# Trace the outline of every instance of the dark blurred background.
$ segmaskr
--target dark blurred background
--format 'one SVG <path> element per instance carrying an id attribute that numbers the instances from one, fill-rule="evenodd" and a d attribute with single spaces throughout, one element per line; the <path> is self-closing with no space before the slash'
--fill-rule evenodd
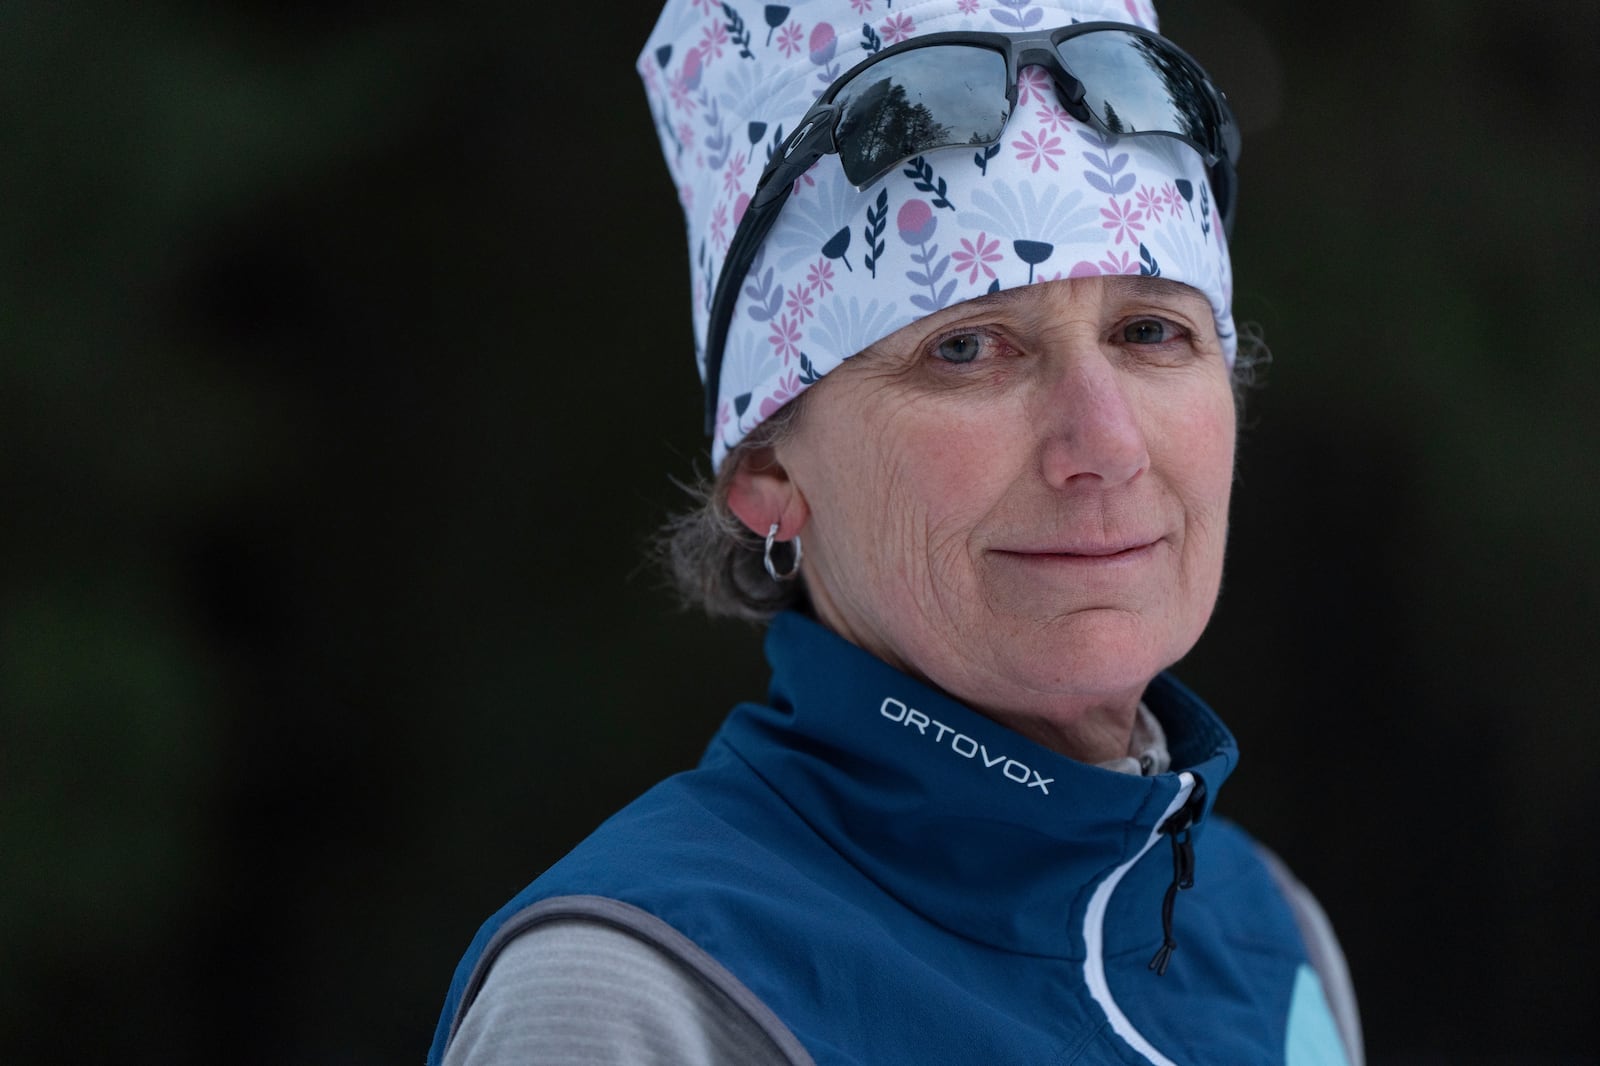
<path id="1" fill-rule="evenodd" d="M 0 1058 L 7 1062 L 420 1062 L 457 955 L 486 915 L 605 816 L 664 774 L 691 765 L 728 705 L 764 690 L 758 633 L 677 613 L 644 548 L 702 455 L 681 223 L 633 67 L 655 4 L 212 3 L 0 3 L 0 952 Z M 1283 854 L 1323 899 L 1348 947 L 1375 1064 L 1598 1063 L 1595 779 L 1600 601 L 1600 370 L 1595 272 L 1600 5 L 1588 0 L 1307 4 L 1168 0 L 1164 26 L 1228 87 L 1247 133 L 1235 253 L 1239 317 L 1261 323 L 1276 360 L 1247 413 L 1228 582 L 1210 633 L 1179 671 L 1226 715 L 1245 752 L 1222 806 Z"/>

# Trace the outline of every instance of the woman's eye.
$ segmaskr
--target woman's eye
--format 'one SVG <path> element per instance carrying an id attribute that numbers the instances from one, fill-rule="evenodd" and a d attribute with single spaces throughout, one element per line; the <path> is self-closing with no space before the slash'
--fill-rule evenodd
<path id="1" fill-rule="evenodd" d="M 1123 330 L 1123 341 L 1135 344 L 1159 344 L 1173 340 L 1177 330 L 1164 321 L 1157 319 L 1140 319 L 1125 326 Z"/>
<path id="2" fill-rule="evenodd" d="M 970 333 L 953 335 L 944 339 L 936 346 L 934 354 L 940 359 L 950 363 L 959 364 L 970 363 L 980 355 L 985 341 L 988 339 L 983 334 Z"/>

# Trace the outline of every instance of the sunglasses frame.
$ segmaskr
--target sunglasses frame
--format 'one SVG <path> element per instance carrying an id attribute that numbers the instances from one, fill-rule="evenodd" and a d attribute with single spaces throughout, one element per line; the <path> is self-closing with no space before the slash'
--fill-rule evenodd
<path id="1" fill-rule="evenodd" d="M 1235 168 L 1240 150 L 1240 134 L 1227 100 L 1197 61 L 1169 40 L 1152 31 L 1120 22 L 1099 21 L 1071 24 L 1040 32 L 948 31 L 913 38 L 882 49 L 846 71 L 827 88 L 767 162 L 730 244 L 710 307 L 707 333 L 705 433 L 713 435 L 723 353 L 737 302 L 737 292 L 798 179 L 824 155 L 840 153 L 835 135 L 844 110 L 834 104 L 838 94 L 861 74 L 881 62 L 906 51 L 960 44 L 1000 53 L 1006 60 L 1007 125 L 1015 111 L 1020 68 L 1039 65 L 1051 75 L 1067 113 L 1111 136 L 1164 136 L 1178 139 L 1198 151 L 1206 164 L 1225 233 L 1231 233 L 1236 196 Z M 1107 30 L 1142 39 L 1180 62 L 1201 86 L 1213 143 L 1204 145 L 1174 130 L 1113 131 L 1083 101 L 1087 88 L 1067 67 L 1057 46 L 1073 37 Z M 866 189 L 893 170 L 897 163 L 856 188 Z"/>

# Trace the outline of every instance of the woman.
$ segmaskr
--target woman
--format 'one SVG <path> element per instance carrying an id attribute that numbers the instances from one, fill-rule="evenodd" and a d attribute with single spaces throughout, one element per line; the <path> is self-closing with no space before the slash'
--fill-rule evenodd
<path id="1" fill-rule="evenodd" d="M 1357 1063 L 1360 1039 L 1337 948 L 1309 897 L 1238 829 L 1210 814 L 1236 752 L 1222 723 L 1165 671 L 1199 639 L 1219 591 L 1233 463 L 1237 363 L 1225 231 L 1232 218 L 1237 137 L 1225 102 L 1193 61 L 1154 33 L 1154 12 L 1135 0 L 813 1 L 790 8 L 673 0 L 640 61 L 688 222 L 716 481 L 671 535 L 676 574 L 688 594 L 714 611 L 769 619 L 770 698 L 735 709 L 697 770 L 669 779 L 618 814 L 487 923 L 457 970 L 430 1062 L 1010 1062 Z"/>

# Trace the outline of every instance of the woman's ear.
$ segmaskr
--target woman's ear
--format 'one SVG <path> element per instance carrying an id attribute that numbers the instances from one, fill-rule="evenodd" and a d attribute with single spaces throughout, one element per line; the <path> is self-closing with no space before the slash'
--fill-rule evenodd
<path id="1" fill-rule="evenodd" d="M 778 460 L 774 449 L 769 447 L 744 451 L 738 456 L 739 465 L 733 473 L 728 494 L 728 506 L 744 525 L 759 536 L 764 537 L 775 523 L 778 527 L 776 540 L 786 541 L 799 534 L 809 517 L 809 510 L 803 494 Z"/>

